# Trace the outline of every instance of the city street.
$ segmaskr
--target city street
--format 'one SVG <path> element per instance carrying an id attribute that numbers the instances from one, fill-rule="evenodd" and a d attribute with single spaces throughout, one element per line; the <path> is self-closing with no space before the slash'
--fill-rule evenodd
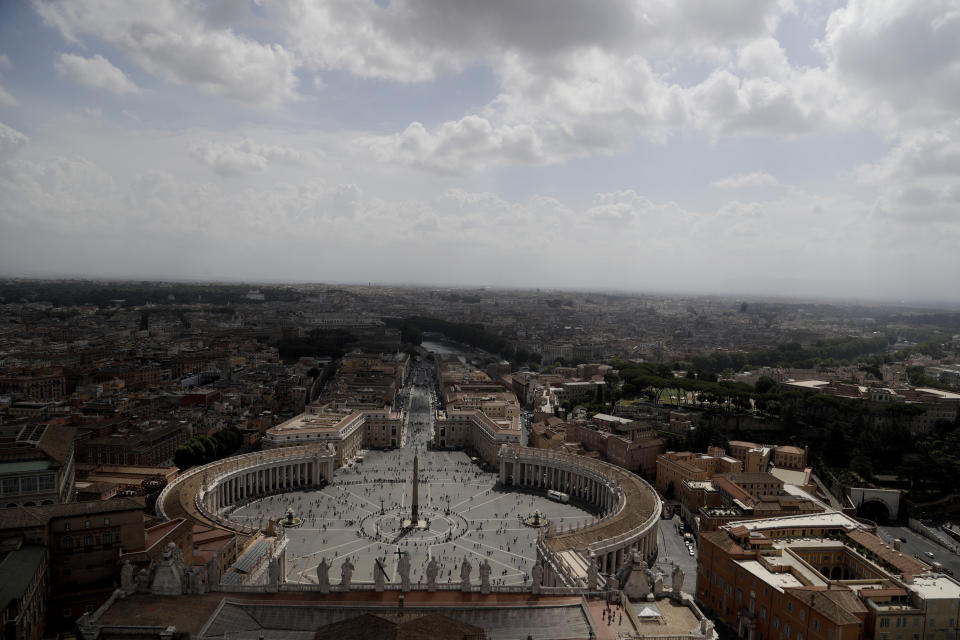
<path id="1" fill-rule="evenodd" d="M 953 571 L 956 575 L 960 575 L 960 556 L 952 553 L 940 545 L 912 531 L 908 527 L 896 526 L 879 526 L 877 532 L 878 536 L 885 542 L 892 545 L 895 538 L 906 539 L 901 548 L 902 553 L 918 558 L 925 563 L 939 562 L 945 567 Z M 934 553 L 933 559 L 926 555 L 927 552 Z"/>
<path id="2" fill-rule="evenodd" d="M 659 524 L 657 568 L 669 578 L 675 564 L 680 566 L 684 573 L 684 591 L 691 594 L 695 592 L 696 572 L 696 555 L 690 556 L 682 537 L 676 530 L 679 518 L 675 517 L 671 519 L 661 519 Z M 698 548 L 694 546 L 695 554 Z M 670 579 L 666 577 L 665 582 Z"/>

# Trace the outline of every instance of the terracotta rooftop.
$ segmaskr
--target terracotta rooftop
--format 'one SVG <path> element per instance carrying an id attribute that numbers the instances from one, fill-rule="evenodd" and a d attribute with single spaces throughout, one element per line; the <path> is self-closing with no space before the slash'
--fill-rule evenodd
<path id="1" fill-rule="evenodd" d="M 822 587 L 794 587 L 784 589 L 784 592 L 793 596 L 798 599 L 810 604 L 812 608 L 832 622 L 838 625 L 854 625 L 860 623 L 860 618 L 855 614 L 867 614 L 867 609 L 859 600 L 854 592 L 846 588 L 829 590 Z"/>
<path id="2" fill-rule="evenodd" d="M 898 570 L 907 580 L 914 576 L 928 572 L 929 568 L 926 564 L 910 556 L 886 546 L 880 538 L 864 531 L 855 530 L 847 532 L 847 536 Z"/>

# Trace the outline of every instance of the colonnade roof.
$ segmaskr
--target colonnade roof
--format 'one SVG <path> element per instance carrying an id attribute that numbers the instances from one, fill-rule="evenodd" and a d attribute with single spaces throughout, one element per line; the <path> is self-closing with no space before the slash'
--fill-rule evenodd
<path id="1" fill-rule="evenodd" d="M 232 530 L 204 515 L 197 507 L 194 499 L 200 492 L 203 486 L 205 476 L 210 477 L 229 471 L 239 470 L 238 464 L 242 458 L 259 454 L 259 460 L 255 457 L 249 460 L 249 470 L 254 471 L 258 463 L 271 461 L 274 457 L 280 460 L 292 458 L 298 453 L 306 451 L 308 455 L 329 454 L 327 450 L 314 446 L 302 446 L 278 449 L 222 459 L 206 465 L 200 469 L 191 469 L 173 481 L 161 495 L 162 503 L 162 514 L 169 519 L 184 518 L 191 522 L 223 530 Z"/>
<path id="2" fill-rule="evenodd" d="M 652 487 L 636 475 L 626 470 L 609 463 L 580 456 L 551 451 L 547 457 L 547 451 L 514 445 L 506 445 L 505 455 L 514 453 L 522 458 L 530 455 L 541 456 L 543 461 L 547 463 L 552 460 L 586 468 L 599 472 L 613 484 L 623 490 L 625 499 L 625 506 L 617 513 L 595 524 L 573 531 L 551 535 L 546 538 L 546 542 L 551 549 L 557 552 L 573 549 L 584 549 L 593 543 L 599 543 L 629 532 L 642 526 L 655 513 L 659 514 L 660 501 Z"/>

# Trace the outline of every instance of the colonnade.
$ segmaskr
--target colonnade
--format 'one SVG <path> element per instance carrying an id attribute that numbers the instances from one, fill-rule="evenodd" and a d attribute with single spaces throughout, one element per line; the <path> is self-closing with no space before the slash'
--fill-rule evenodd
<path id="1" fill-rule="evenodd" d="M 190 469 L 164 488 L 157 500 L 157 512 L 162 518 L 185 517 L 216 522 L 220 526 L 231 528 L 230 521 L 221 517 L 222 511 L 232 505 L 267 494 L 315 486 L 332 479 L 337 457 L 332 447 L 314 445 L 281 448 L 235 456 Z"/>
<path id="2" fill-rule="evenodd" d="M 514 446 L 504 446 L 500 453 L 500 480 L 503 485 L 557 491 L 568 494 L 572 499 L 590 504 L 602 513 L 600 520 L 575 531 L 553 532 L 541 547 L 541 552 L 555 557 L 543 558 L 547 569 L 543 579 L 546 586 L 574 586 L 570 583 L 582 578 L 569 561 L 561 559 L 556 550 L 575 551 L 581 556 L 581 563 L 595 562 L 599 574 L 612 575 L 628 561 L 634 552 L 646 559 L 657 552 L 657 524 L 660 514 L 661 503 L 654 489 L 639 477 L 609 463 L 564 453 Z"/>
<path id="3" fill-rule="evenodd" d="M 542 460 L 526 461 L 517 459 L 512 469 L 512 483 L 510 479 L 511 474 L 501 466 L 501 482 L 529 488 L 541 488 L 545 490 L 557 490 L 591 504 L 605 513 L 612 511 L 616 508 L 620 496 L 616 487 L 601 474 L 592 470 L 565 464 L 561 466 Z"/>
<path id="4" fill-rule="evenodd" d="M 266 494 L 317 485 L 324 476 L 318 464 L 312 461 L 290 462 L 281 461 L 273 464 L 267 463 L 260 467 L 242 469 L 225 475 L 219 478 L 206 494 L 206 507 L 212 511 L 217 512 L 235 503 Z"/>

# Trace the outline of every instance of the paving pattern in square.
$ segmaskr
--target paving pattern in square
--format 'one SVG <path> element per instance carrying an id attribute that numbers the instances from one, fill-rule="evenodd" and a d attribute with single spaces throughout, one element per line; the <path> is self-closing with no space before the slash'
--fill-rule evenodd
<path id="1" fill-rule="evenodd" d="M 230 517 L 238 521 L 262 522 L 267 518 L 281 518 L 291 506 L 304 521 L 303 527 L 288 529 L 287 582 L 317 583 L 316 568 L 322 557 L 333 563 L 329 576 L 334 585 L 340 581 L 342 563 L 348 556 L 354 566 L 353 582 L 373 582 L 374 559 L 379 559 L 390 581 L 396 581 L 397 549 L 410 554 L 412 582 L 426 581 L 424 570 L 430 558 L 436 558 L 440 564 L 439 582 L 460 582 L 459 566 L 466 556 L 473 564 L 472 579 L 479 583 L 479 563 L 486 559 L 492 565 L 491 583 L 511 585 L 527 582 L 535 560 L 538 530 L 524 525 L 518 520 L 538 510 L 551 521 L 566 528 L 593 520 L 592 515 L 574 505 L 554 502 L 541 495 L 497 490 L 495 474 L 483 471 L 463 452 L 427 451 L 420 452 L 420 517 L 429 521 L 429 529 L 400 536 L 401 530 L 384 527 L 377 531 L 374 523 L 396 513 L 409 514 L 412 485 L 412 452 L 405 449 L 391 452 L 368 451 L 363 462 L 337 471 L 333 482 L 319 491 L 300 491 L 266 497 L 235 510 Z"/>
<path id="2" fill-rule="evenodd" d="M 491 566 L 491 584 L 516 585 L 527 583 L 536 560 L 536 543 L 540 529 L 530 528 L 520 521 L 538 510 L 558 527 L 580 526 L 593 520 L 594 514 L 574 505 L 549 501 L 545 492 L 535 493 L 499 490 L 495 473 L 481 469 L 479 461 L 460 451 L 432 451 L 428 447 L 432 432 L 432 394 L 426 383 L 407 386 L 409 408 L 404 447 L 393 451 L 367 451 L 362 459 L 336 471 L 332 482 L 321 490 L 299 491 L 260 498 L 234 510 L 228 516 L 239 522 L 263 524 L 269 518 L 282 518 L 289 507 L 304 520 L 302 527 L 288 529 L 287 582 L 317 583 L 316 567 L 324 557 L 330 565 L 330 584 L 340 584 L 343 561 L 348 558 L 354 566 L 352 582 L 372 583 L 375 561 L 379 561 L 390 582 L 397 582 L 398 551 L 409 554 L 412 583 L 426 582 L 425 567 L 433 557 L 440 565 L 437 583 L 460 583 L 460 567 L 466 557 L 472 564 L 471 582 L 479 584 L 479 564 L 487 559 Z M 428 527 L 402 532 L 402 520 L 409 519 L 412 488 L 413 452 L 419 453 L 419 493 L 420 517 Z"/>

